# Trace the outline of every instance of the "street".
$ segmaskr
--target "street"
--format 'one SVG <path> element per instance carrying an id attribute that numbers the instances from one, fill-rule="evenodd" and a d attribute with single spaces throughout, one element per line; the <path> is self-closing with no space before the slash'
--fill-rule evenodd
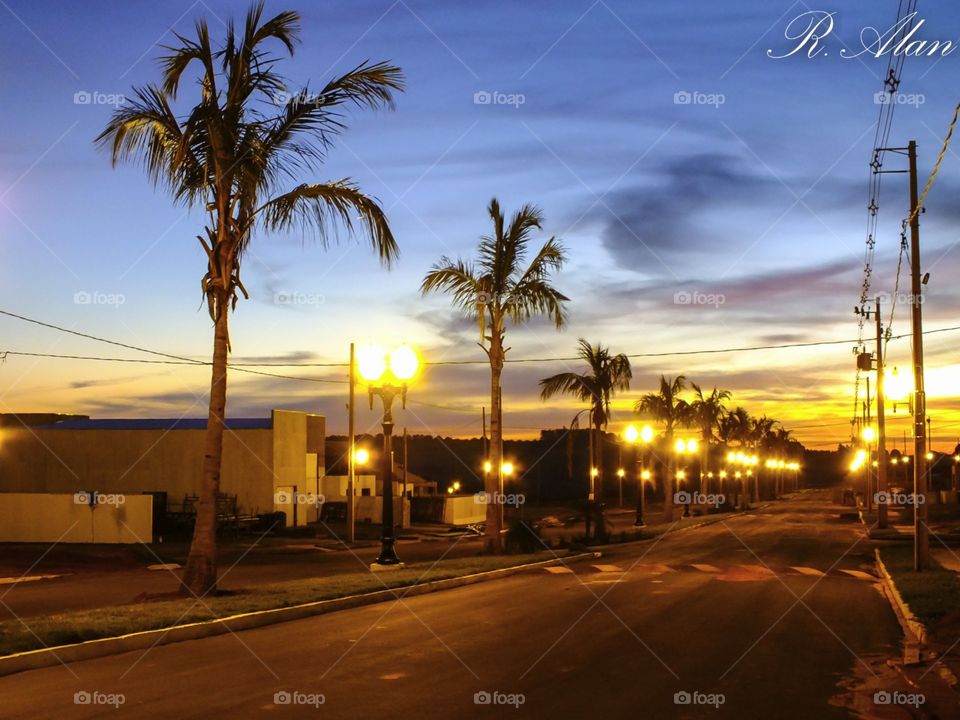
<path id="1" fill-rule="evenodd" d="M 519 717 L 592 716 L 619 717 L 910 717 L 901 708 L 875 708 L 871 701 L 874 690 L 902 687 L 885 659 L 897 655 L 901 630 L 872 578 L 872 557 L 858 523 L 845 519 L 819 495 L 803 494 L 796 499 L 653 541 L 614 547 L 600 559 L 530 572 L 507 579 L 263 628 L 0 678 L 4 717 L 304 717 L 486 717 L 501 713 Z M 87 692 L 98 704 L 74 704 L 76 692 Z"/>

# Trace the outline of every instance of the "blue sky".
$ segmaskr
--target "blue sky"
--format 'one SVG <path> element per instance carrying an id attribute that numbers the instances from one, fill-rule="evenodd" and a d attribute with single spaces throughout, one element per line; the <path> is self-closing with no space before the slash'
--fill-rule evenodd
<path id="1" fill-rule="evenodd" d="M 425 270 L 442 255 L 469 255 L 488 225 L 484 207 L 494 195 L 509 210 L 531 201 L 545 211 L 545 235 L 562 237 L 571 259 L 555 283 L 572 298 L 570 327 L 560 334 L 541 322 L 510 332 L 513 357 L 567 356 L 580 335 L 632 354 L 852 337 L 862 266 L 870 152 L 887 58 L 842 59 L 838 49 L 858 46 L 861 28 L 892 26 L 898 3 L 837 0 L 821 7 L 797 2 L 538 2 L 434 3 L 430 2 L 267 2 L 267 14 L 290 8 L 302 12 L 302 45 L 282 69 L 293 85 L 319 85 L 365 60 L 390 60 L 404 69 L 408 87 L 393 112 L 351 112 L 348 130 L 312 181 L 350 177 L 383 203 L 403 252 L 398 265 L 385 273 L 361 242 L 322 248 L 296 235 L 257 238 L 243 270 L 252 297 L 232 317 L 235 360 L 343 360 L 349 341 L 414 342 L 429 359 L 483 359 L 471 324 L 453 315 L 443 298 L 421 299 L 417 290 Z M 76 93 L 123 94 L 158 77 L 159 48 L 204 15 L 218 36 L 227 17 L 242 18 L 247 2 L 69 2 L 2 0 L 0 10 L 0 239 L 0 308 L 125 342 L 201 359 L 209 354 L 212 331 L 198 291 L 205 264 L 195 237 L 202 219 L 153 189 L 137 167 L 113 168 L 92 143 L 113 110 L 108 104 L 76 104 Z M 621 417 L 658 374 L 684 372 L 703 384 L 729 387 L 749 409 L 782 418 L 813 443 L 844 439 L 851 401 L 852 361 L 849 346 L 637 361 L 633 391 L 618 404 Z M 57 410 L 105 416 L 203 415 L 208 378 L 205 370 L 9 357 L 4 366 L 2 410 Z M 925 180 L 957 99 L 960 52 L 941 59 L 907 58 L 900 91 L 923 99 L 897 108 L 892 137 L 898 145 L 917 138 Z M 932 279 L 925 307 L 928 328 L 956 324 L 956 194 L 960 164 L 951 151 L 928 201 L 922 235 Z M 488 382 L 481 368 L 433 368 L 424 375 L 407 418 L 411 430 L 455 435 L 476 433 Z M 234 375 L 228 409 L 231 415 L 262 415 L 271 407 L 295 407 L 327 413 L 333 431 L 345 424 L 341 386 Z M 536 381 L 573 365 L 511 365 L 504 380 L 507 431 L 520 436 L 570 420 L 574 404 L 538 401 Z M 2 350 L 135 357 L 133 353 L 2 318 Z M 874 287 L 892 291 L 900 219 L 907 213 L 904 177 L 885 178 Z M 951 334 L 929 339 L 933 413 L 946 441 L 959 406 Z M 791 47 L 783 33 L 792 19 L 811 9 L 836 11 L 836 30 L 826 57 L 771 59 Z M 920 2 L 921 38 L 960 39 L 960 19 L 947 2 Z M 677 293 L 723 296 L 720 306 L 676 304 Z M 910 347 L 892 343 L 891 361 L 903 363 Z M 296 373 L 337 380 L 337 371 L 300 370 Z M 485 92 L 514 104 L 481 104 Z M 894 330 L 908 330 L 908 317 L 900 311 Z"/>

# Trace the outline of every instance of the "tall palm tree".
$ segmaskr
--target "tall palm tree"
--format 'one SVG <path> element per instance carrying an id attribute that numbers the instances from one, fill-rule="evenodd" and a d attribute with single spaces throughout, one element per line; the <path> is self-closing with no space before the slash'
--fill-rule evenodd
<path id="1" fill-rule="evenodd" d="M 753 418 L 750 433 L 751 444 L 755 450 L 762 449 L 768 447 L 775 426 L 778 422 L 764 415 L 758 418 Z M 760 471 L 758 467 L 754 473 L 754 497 L 758 502 L 760 499 Z"/>
<path id="2" fill-rule="evenodd" d="M 241 264 L 256 231 L 283 232 L 299 227 L 314 230 L 322 245 L 335 238 L 338 223 L 352 235 L 358 222 L 385 266 L 397 255 L 398 248 L 381 207 L 348 179 L 295 185 L 300 174 L 320 166 L 336 135 L 344 130 L 343 107 L 375 108 L 392 105 L 392 91 L 403 89 L 401 69 L 386 63 L 362 64 L 313 93 L 306 88 L 276 108 L 287 87 L 275 68 L 282 56 L 267 47 L 271 40 L 292 56 L 299 33 L 299 14 L 287 10 L 265 21 L 262 1 L 249 9 L 242 31 L 229 24 L 222 45 L 213 47 L 206 21 L 197 20 L 194 39 L 177 35 L 178 45 L 161 59 L 162 83 L 134 89 L 135 99 L 117 110 L 96 142 L 110 151 L 113 163 L 139 161 L 152 181 L 170 192 L 176 202 L 206 209 L 207 221 L 199 240 L 208 261 L 201 287 L 214 328 L 212 375 L 202 481 L 194 533 L 183 581 L 184 591 L 200 595 L 216 590 L 216 500 L 219 487 L 226 398 L 227 361 L 230 348 L 228 312 L 237 305 L 238 293 L 248 296 L 240 277 Z M 198 79 L 196 104 L 179 112 L 174 109 L 182 80 L 196 66 Z"/>
<path id="3" fill-rule="evenodd" d="M 610 404 L 612 396 L 619 391 L 628 390 L 632 374 L 629 359 L 623 354 L 612 355 L 608 347 L 604 347 L 599 343 L 593 345 L 584 339 L 578 338 L 577 354 L 587 365 L 588 369 L 586 373 L 563 372 L 541 380 L 541 397 L 544 401 L 558 394 L 569 394 L 581 401 L 590 403 L 590 413 L 593 435 L 591 439 L 597 472 L 593 498 L 602 503 L 604 470 L 602 434 L 610 419 Z M 605 526 L 601 517 L 598 521 L 597 531 L 600 536 L 605 535 Z"/>
<path id="4" fill-rule="evenodd" d="M 669 380 L 661 374 L 659 391 L 645 394 L 635 405 L 635 413 L 649 416 L 663 423 L 665 427 L 665 439 L 668 464 L 664 485 L 665 491 L 664 522 L 673 522 L 673 488 L 675 468 L 673 445 L 673 435 L 675 427 L 686 423 L 690 416 L 690 405 L 679 396 L 686 390 L 686 377 L 681 375 Z"/>
<path id="5" fill-rule="evenodd" d="M 696 383 L 690 383 L 695 393 L 695 398 L 690 407 L 691 416 L 693 421 L 701 430 L 701 454 L 700 489 L 704 494 L 707 490 L 706 482 L 711 444 L 715 438 L 714 433 L 725 413 L 726 409 L 724 402 L 732 397 L 731 391 L 719 390 L 715 386 L 709 395 L 705 395 L 701 387 Z"/>
<path id="6" fill-rule="evenodd" d="M 528 261 L 531 237 L 535 230 L 542 230 L 543 213 L 533 205 L 523 205 L 507 223 L 496 198 L 489 202 L 488 213 L 493 224 L 493 234 L 481 237 L 475 261 L 471 262 L 444 257 L 429 270 L 421 284 L 423 295 L 436 291 L 448 292 L 454 306 L 475 319 L 479 325 L 480 344 L 487 356 L 491 370 L 490 460 L 493 472 L 487 474 L 487 495 L 499 491 L 502 483 L 502 436 L 501 377 L 508 348 L 503 347 L 507 323 L 520 324 L 536 316 L 548 316 L 559 330 L 566 322 L 565 303 L 569 300 L 551 284 L 551 274 L 561 269 L 566 258 L 564 247 L 556 238 L 549 238 Z M 488 552 L 499 552 L 503 543 L 500 510 L 492 503 L 487 505 L 486 546 Z"/>

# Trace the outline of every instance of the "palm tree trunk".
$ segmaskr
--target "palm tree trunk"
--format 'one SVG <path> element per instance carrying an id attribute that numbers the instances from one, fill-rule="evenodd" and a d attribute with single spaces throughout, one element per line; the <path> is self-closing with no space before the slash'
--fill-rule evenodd
<path id="1" fill-rule="evenodd" d="M 603 542 L 607 540 L 605 514 L 603 509 L 604 487 L 603 489 L 604 476 L 603 439 L 601 422 L 595 422 L 595 433 L 597 448 L 597 472 L 595 491 L 595 506 L 597 510 L 595 521 L 596 525 L 595 532 L 597 539 Z"/>
<path id="2" fill-rule="evenodd" d="M 217 304 L 220 312 L 215 324 L 211 387 L 203 466 L 203 476 L 197 507 L 194 531 L 183 580 L 185 594 L 203 596 L 216 590 L 217 578 L 216 530 L 217 516 L 217 497 L 219 492 L 227 384 L 228 330 L 228 303 L 225 299 Z"/>
<path id="3" fill-rule="evenodd" d="M 503 367 L 503 356 L 501 344 L 495 327 L 491 334 L 492 338 L 489 357 L 491 365 L 491 413 L 490 430 L 491 434 L 490 449 L 491 472 L 485 475 L 485 491 L 487 498 L 485 540 L 485 549 L 488 554 L 496 554 L 501 552 L 501 532 L 500 515 L 498 502 L 503 500 L 496 495 L 500 492 L 502 472 L 502 426 L 500 381 Z"/>
<path id="4" fill-rule="evenodd" d="M 664 522 L 669 523 L 673 521 L 673 491 L 675 470 L 676 466 L 675 455 L 673 448 L 673 431 L 670 429 L 665 433 L 667 458 L 666 471 L 664 479 L 664 507 L 663 516 Z"/>

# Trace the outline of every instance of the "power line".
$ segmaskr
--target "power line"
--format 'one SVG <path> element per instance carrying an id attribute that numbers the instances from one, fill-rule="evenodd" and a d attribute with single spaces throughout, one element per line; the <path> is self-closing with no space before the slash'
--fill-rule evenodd
<path id="1" fill-rule="evenodd" d="M 127 344 L 65 328 L 0 309 L 0 314 L 45 327 L 100 342 L 135 350 L 168 359 L 154 360 L 74 355 L 63 355 L 9 350 L 0 354 L 62 359 L 149 364 L 211 366 L 210 362 Z M 703 355 L 841 345 L 858 343 L 859 339 L 837 339 L 792 343 L 729 347 L 725 348 L 700 349 L 626 354 L 631 359 Z M 319 382 L 348 383 L 346 380 L 292 377 L 252 370 L 253 367 L 286 367 L 309 368 L 315 367 L 348 368 L 348 363 L 342 362 L 292 363 L 228 363 L 229 367 L 238 371 L 289 379 Z M 505 359 L 506 363 L 541 363 L 578 361 L 580 357 L 572 356 L 559 357 L 515 358 Z M 486 360 L 443 360 L 423 363 L 428 366 L 459 366 L 488 364 Z M 960 330 L 960 325 L 942 328 L 928 329 L 922 334 L 927 335 Z M 892 340 L 910 337 L 909 333 L 888 337 Z"/>

